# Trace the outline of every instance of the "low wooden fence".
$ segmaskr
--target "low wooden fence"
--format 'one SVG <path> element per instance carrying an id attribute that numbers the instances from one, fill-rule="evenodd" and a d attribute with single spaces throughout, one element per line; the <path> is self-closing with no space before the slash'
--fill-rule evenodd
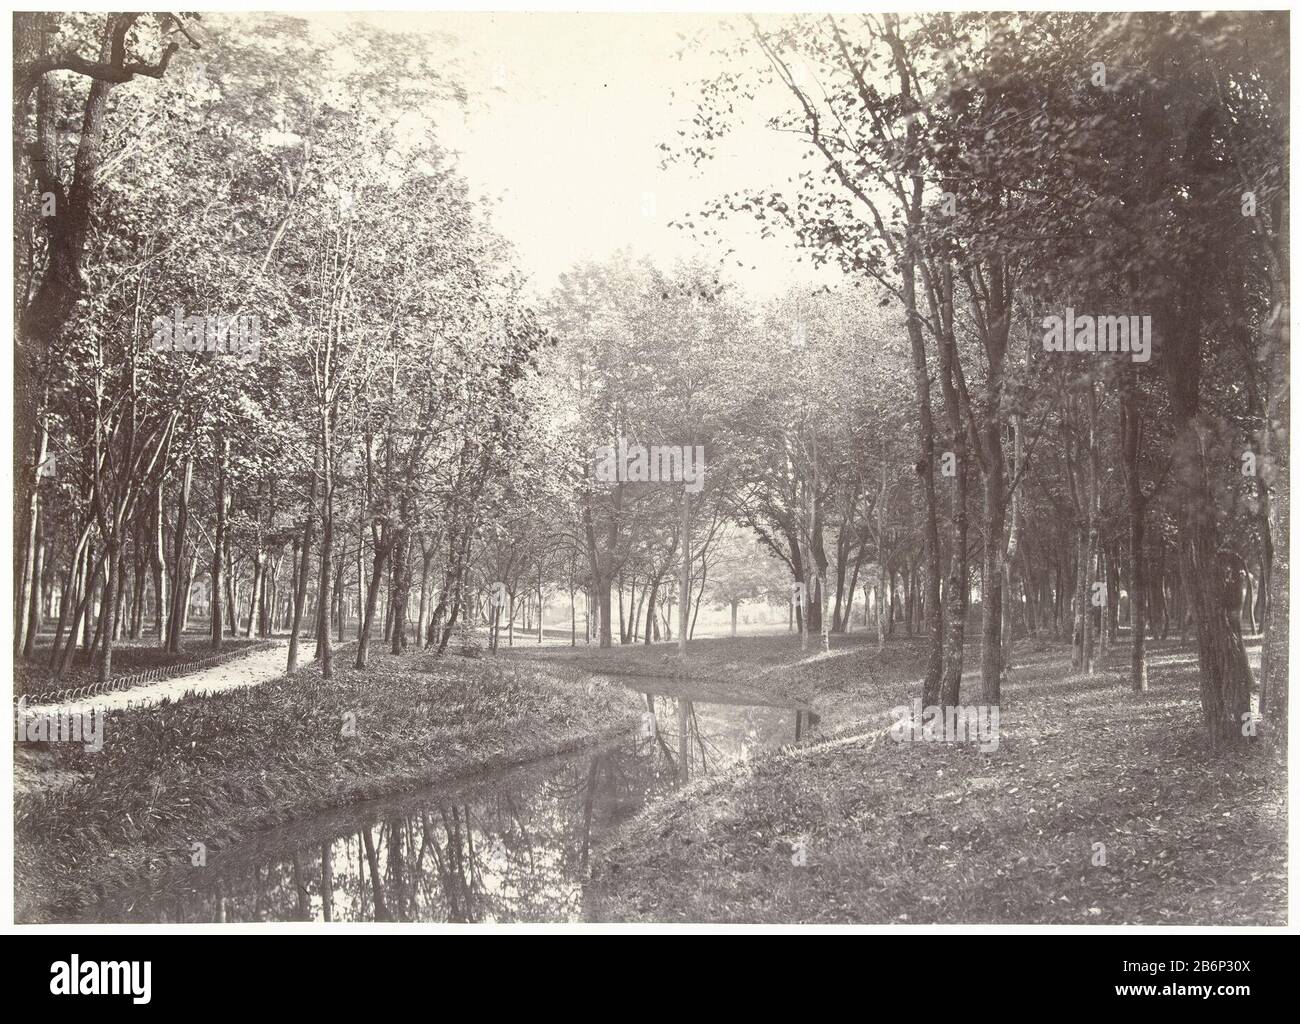
<path id="1" fill-rule="evenodd" d="M 250 654 L 276 646 L 271 640 L 252 644 L 150 669 L 129 675 L 77 686 L 52 687 L 14 694 L 14 702 L 25 697 L 28 704 L 44 704 L 87 699 L 93 696 L 130 689 L 134 687 L 177 678 Z"/>

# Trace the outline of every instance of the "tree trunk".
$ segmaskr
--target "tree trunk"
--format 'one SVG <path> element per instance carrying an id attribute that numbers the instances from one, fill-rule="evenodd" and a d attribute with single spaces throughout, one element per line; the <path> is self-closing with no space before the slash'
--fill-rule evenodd
<path id="1" fill-rule="evenodd" d="M 169 574 L 166 570 L 165 555 L 165 538 L 162 511 L 164 490 L 161 482 L 156 490 L 153 512 L 153 523 L 151 531 L 151 545 L 152 579 L 155 604 L 155 633 L 158 646 L 163 649 L 166 645 L 166 626 L 169 604 L 166 586 Z"/>
<path id="2" fill-rule="evenodd" d="M 97 682 L 106 683 L 111 679 L 112 668 L 113 636 L 117 603 L 116 599 L 121 577 L 121 547 L 115 544 L 107 549 L 107 576 L 103 600 L 103 609 L 101 617 L 102 644 L 97 675 Z"/>
<path id="3" fill-rule="evenodd" d="M 30 658 L 34 655 L 36 638 L 41 626 L 41 582 L 44 571 L 44 556 L 45 550 L 44 527 L 45 511 L 33 500 L 32 514 L 35 522 L 32 539 L 32 575 L 27 597 L 26 635 L 23 641 L 23 658 Z"/>
<path id="4" fill-rule="evenodd" d="M 328 410 L 323 407 L 320 411 L 321 455 L 323 479 L 322 535 L 318 584 L 317 605 L 319 614 L 325 614 L 329 607 L 330 588 L 332 580 L 333 531 L 333 498 L 332 443 L 330 419 Z M 327 622 L 322 623 L 324 628 L 318 628 L 318 648 L 323 679 L 332 679 L 332 645 Z"/>
<path id="5" fill-rule="evenodd" d="M 930 390 L 930 380 L 921 321 L 916 302 L 916 260 L 910 232 L 902 265 L 902 294 L 912 361 L 913 383 L 918 405 L 917 434 L 917 470 L 921 477 L 925 511 L 923 528 L 926 576 L 925 607 L 930 640 L 928 659 L 922 686 L 923 706 L 939 703 L 944 672 L 944 613 L 940 597 L 940 582 L 942 575 L 941 552 L 938 528 L 938 505 L 935 483 L 935 432 Z M 913 200 L 913 207 L 919 217 L 920 199 L 919 194 Z"/>
<path id="6" fill-rule="evenodd" d="M 357 656 L 354 667 L 363 670 L 367 665 L 368 652 L 373 622 L 389 554 L 392 548 L 392 541 L 382 535 L 374 539 L 374 559 L 370 581 L 366 596 L 366 601 L 358 645 Z"/>
<path id="7" fill-rule="evenodd" d="M 1240 608 L 1240 592 L 1237 577 L 1228 557 L 1221 555 L 1205 453 L 1209 446 L 1198 420 L 1187 421 L 1174 444 L 1183 467 L 1191 471 L 1181 478 L 1193 482 L 1193 491 L 1182 504 L 1183 510 L 1181 563 L 1183 567 L 1183 581 L 1196 621 L 1203 720 L 1212 747 L 1221 748 L 1242 742 L 1244 717 L 1250 710 L 1250 696 L 1253 680 L 1240 632 L 1233 622 L 1234 610 Z"/>
<path id="8" fill-rule="evenodd" d="M 403 653 L 407 644 L 406 627 L 407 609 L 409 602 L 410 568 L 410 558 L 412 539 L 409 527 L 403 526 L 399 532 L 395 547 L 393 570 L 396 584 L 393 603 L 392 618 L 393 624 L 391 642 L 391 653 L 397 655 Z"/>
<path id="9" fill-rule="evenodd" d="M 683 488 L 681 502 L 681 521 L 680 526 L 682 542 L 682 555 L 680 579 L 678 653 L 684 657 L 689 630 L 691 558 L 690 515 L 690 493 Z M 685 728 L 683 716 L 683 736 Z"/>
<path id="10" fill-rule="evenodd" d="M 193 474 L 193 455 L 186 455 L 173 544 L 175 576 L 170 618 L 168 624 L 167 651 L 174 654 L 180 653 L 183 622 L 188 595 L 184 577 L 185 571 L 184 548 L 189 516 L 189 505 Z"/>
<path id="11" fill-rule="evenodd" d="M 225 472 L 226 446 L 224 431 L 218 428 L 216 451 L 215 535 L 211 569 L 210 631 L 211 647 L 215 650 L 221 650 L 223 634 L 222 599 L 222 585 L 224 554 L 226 539 L 226 485 Z"/>
<path id="12" fill-rule="evenodd" d="M 301 627 L 306 604 L 310 552 L 312 544 L 318 481 L 322 460 L 318 452 L 314 460 L 307 505 L 307 517 L 304 525 L 294 583 L 293 609 L 286 672 L 292 675 L 296 670 L 299 652 Z"/>

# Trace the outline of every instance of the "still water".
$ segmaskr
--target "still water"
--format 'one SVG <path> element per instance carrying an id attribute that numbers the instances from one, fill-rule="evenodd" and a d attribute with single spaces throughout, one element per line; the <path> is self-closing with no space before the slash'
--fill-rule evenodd
<path id="1" fill-rule="evenodd" d="M 637 731 L 598 749 L 539 761 L 507 771 L 471 776 L 457 782 L 303 818 L 209 857 L 205 867 L 191 868 L 86 910 L 87 920 L 139 922 L 382 921 L 465 922 L 559 922 L 580 920 L 591 851 L 601 838 L 648 803 L 691 778 L 716 772 L 759 751 L 791 743 L 807 726 L 809 709 L 697 701 L 642 694 L 652 713 Z"/>

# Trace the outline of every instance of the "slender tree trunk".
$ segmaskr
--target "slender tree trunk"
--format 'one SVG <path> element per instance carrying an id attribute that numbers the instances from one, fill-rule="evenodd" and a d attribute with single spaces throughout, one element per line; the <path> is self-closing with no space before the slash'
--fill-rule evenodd
<path id="1" fill-rule="evenodd" d="M 216 456 L 215 535 L 211 571 L 210 629 L 211 647 L 215 650 L 221 650 L 223 634 L 222 598 L 222 585 L 224 554 L 226 539 L 226 481 L 225 476 L 226 444 L 224 431 L 219 428 L 216 443 Z"/>
<path id="2" fill-rule="evenodd" d="M 321 453 L 323 481 L 322 538 L 321 544 L 317 604 L 322 613 L 329 608 L 333 547 L 333 499 L 332 442 L 329 410 L 323 407 L 320 411 Z M 327 622 L 318 631 L 318 647 L 323 678 L 332 679 L 332 646 Z"/>
<path id="3" fill-rule="evenodd" d="M 682 544 L 682 554 L 680 578 L 678 651 L 679 655 L 685 656 L 687 640 L 689 633 L 689 620 L 691 581 L 690 493 L 683 488 L 681 500 L 681 511 L 680 532 Z M 683 716 L 683 729 L 685 720 Z"/>
<path id="4" fill-rule="evenodd" d="M 286 674 L 293 674 L 296 670 L 299 656 L 300 634 L 306 602 L 311 548 L 313 539 L 318 479 L 321 467 L 321 457 L 317 452 L 314 462 L 309 489 L 307 512 L 299 554 L 299 561 L 295 572 L 293 610 L 286 670 Z"/>
<path id="5" fill-rule="evenodd" d="M 393 567 L 396 584 L 392 615 L 393 625 L 391 641 L 391 652 L 396 655 L 403 653 L 407 645 L 406 622 L 409 601 L 410 561 L 412 538 L 409 527 L 403 526 L 400 530 L 396 541 Z"/>
<path id="6" fill-rule="evenodd" d="M 264 571 L 263 564 L 266 557 L 260 547 L 254 554 L 253 571 L 250 594 L 248 622 L 245 633 L 245 638 L 251 638 L 254 634 L 260 601 L 261 590 L 264 586 Z"/>
<path id="7" fill-rule="evenodd" d="M 1096 633 L 1093 628 L 1094 608 L 1098 609 L 1096 615 L 1099 625 L 1106 601 L 1093 600 L 1093 595 L 1105 596 L 1104 591 L 1093 586 L 1098 582 L 1100 511 L 1100 476 L 1099 433 L 1097 421 L 1098 407 L 1095 385 L 1090 383 L 1088 401 L 1088 490 L 1086 564 L 1085 570 L 1087 586 L 1083 599 L 1082 666 L 1086 674 L 1093 675 L 1095 668 L 1095 653 Z"/>
<path id="8" fill-rule="evenodd" d="M 952 290 L 951 269 L 945 265 L 942 296 L 942 326 L 940 346 L 940 375 L 944 396 L 944 406 L 950 432 L 954 465 L 952 510 L 953 515 L 949 571 L 946 586 L 946 606 L 944 612 L 944 667 L 938 705 L 954 706 L 959 703 L 963 665 L 965 620 L 968 596 L 967 513 L 967 460 L 966 417 L 956 382 L 958 370 L 955 336 L 952 329 Z"/>
<path id="9" fill-rule="evenodd" d="M 60 660 L 55 671 L 55 678 L 60 680 L 72 666 L 76 651 L 78 629 L 84 627 L 87 633 L 83 635 L 84 646 L 88 651 L 90 644 L 88 633 L 90 619 L 93 608 L 94 591 L 103 561 L 103 553 L 95 554 L 93 546 L 88 544 L 83 565 L 84 572 L 81 583 L 81 593 L 75 606 L 67 640 L 60 655 Z"/>
<path id="10" fill-rule="evenodd" d="M 1020 504 L 1020 482 L 1017 478 L 1022 473 L 1023 453 L 1021 417 L 1017 414 L 1012 416 L 1012 429 L 1014 433 L 1012 443 L 1010 517 L 1003 560 L 1003 584 L 1001 630 L 1001 667 L 1003 675 L 1011 668 L 1015 637 L 1013 613 L 1017 606 L 1021 606 L 1027 616 L 1029 601 L 1020 602 L 1016 594 L 1014 573 L 1020 546 L 1021 525 Z M 1030 587 L 1028 578 L 1022 574 L 1022 584 L 1027 599 Z"/>
<path id="11" fill-rule="evenodd" d="M 107 576 L 103 600 L 103 609 L 101 617 L 102 645 L 100 649 L 97 682 L 104 683 L 111 679 L 112 669 L 113 639 L 118 587 L 120 587 L 121 567 L 121 551 L 119 545 L 113 544 L 107 548 Z"/>
<path id="12" fill-rule="evenodd" d="M 537 603 L 537 641 L 540 645 L 543 641 L 544 628 L 543 623 L 543 587 L 542 570 L 539 565 L 538 576 Z"/>
<path id="13" fill-rule="evenodd" d="M 383 536 L 374 539 L 374 561 L 369 586 L 367 590 L 365 608 L 359 640 L 355 668 L 362 669 L 366 668 L 372 625 L 374 620 L 379 594 L 393 541 Z"/>
<path id="14" fill-rule="evenodd" d="M 85 566 L 85 576 L 83 586 L 83 596 L 87 603 L 85 616 L 83 622 L 82 646 L 88 652 L 92 649 L 91 638 L 92 620 L 97 612 L 95 600 L 99 570 L 103 562 L 102 550 L 95 558 L 93 564 L 88 560 Z M 95 555 L 95 548 L 92 542 L 90 550 L 91 554 Z"/>
<path id="15" fill-rule="evenodd" d="M 903 302 L 912 359 L 913 384 L 918 408 L 917 429 L 918 471 L 921 477 L 925 514 L 923 529 L 926 576 L 925 606 L 930 638 L 929 655 L 922 686 L 923 706 L 930 706 L 939 703 L 944 672 L 944 610 L 941 603 L 942 556 L 938 527 L 938 503 L 935 484 L 935 432 L 930 389 L 930 377 L 916 296 L 916 256 L 910 230 L 901 267 Z M 921 196 L 919 186 L 912 200 L 912 210 L 909 220 L 916 221 L 920 218 Z"/>
<path id="16" fill-rule="evenodd" d="M 155 603 L 155 631 L 158 647 L 166 649 L 166 627 L 169 605 L 167 590 L 168 575 L 165 558 L 165 537 L 162 511 L 164 494 L 161 482 L 156 491 L 153 509 L 153 523 L 151 531 L 151 544 L 152 578 Z"/>
<path id="17" fill-rule="evenodd" d="M 24 640 L 22 653 L 24 658 L 30 658 L 34 655 L 36 638 L 41 626 L 41 582 L 44 570 L 44 552 L 45 548 L 44 531 L 45 510 L 33 501 L 32 513 L 35 523 L 32 541 L 32 579 L 28 591 L 28 606 L 26 620 L 26 635 Z"/>
<path id="18" fill-rule="evenodd" d="M 74 551 L 62 586 L 56 630 L 50 652 L 48 665 L 52 668 L 57 664 L 61 651 L 60 647 L 68 621 L 68 613 L 75 607 L 77 583 L 83 573 L 83 562 L 86 556 L 89 526 L 80 536 L 77 546 Z M 68 646 L 75 646 L 75 638 L 76 626 L 74 622 L 68 637 Z"/>
<path id="19" fill-rule="evenodd" d="M 877 542 L 878 586 L 882 601 L 887 591 L 888 575 L 888 559 L 885 546 L 886 498 L 886 487 L 887 483 L 886 468 L 882 465 L 881 476 L 881 489 L 877 512 Z M 879 615 L 878 605 L 877 644 L 877 651 L 883 651 L 886 637 L 886 627 L 883 617 Z"/>
<path id="20" fill-rule="evenodd" d="M 36 565 L 41 514 L 39 484 L 39 470 L 47 456 L 48 436 L 43 418 L 38 418 L 34 459 L 36 464 L 29 469 L 25 467 L 21 478 L 29 481 L 30 493 L 25 510 L 25 523 L 24 546 L 21 561 L 21 579 L 16 596 L 15 607 L 15 620 L 17 624 L 14 640 L 15 653 L 32 649 L 31 637 L 35 630 L 29 628 L 31 600 L 30 595 L 39 576 L 39 570 Z"/>
<path id="21" fill-rule="evenodd" d="M 129 635 L 132 640 L 139 640 L 142 634 L 145 601 L 147 556 L 144 548 L 142 532 L 138 526 L 135 532 L 133 572 L 133 587 L 131 621 Z"/>
<path id="22" fill-rule="evenodd" d="M 226 613 L 226 627 L 228 634 L 232 637 L 238 636 L 238 624 L 239 618 L 236 597 L 237 588 L 234 576 L 231 546 L 231 531 L 227 528 L 223 540 L 223 557 L 225 565 L 223 575 L 226 591 L 225 609 Z"/>
<path id="23" fill-rule="evenodd" d="M 1277 531 L 1273 562 L 1268 581 L 1271 591 L 1266 607 L 1267 618 L 1264 623 L 1263 661 L 1268 673 L 1262 673 L 1260 689 L 1260 714 L 1269 725 L 1271 739 L 1284 753 L 1288 746 L 1288 737 L 1289 587 L 1289 529 L 1283 528 Z M 1285 458 L 1279 458 L 1277 478 L 1273 481 L 1276 491 L 1273 513 L 1281 524 L 1289 524 L 1289 493 L 1288 466 Z"/>
<path id="24" fill-rule="evenodd" d="M 428 585 L 434 551 L 425 549 L 423 535 L 421 535 L 420 542 L 422 565 L 418 611 L 415 633 L 417 644 L 423 646 L 425 642 L 426 618 L 428 607 Z"/>
<path id="25" fill-rule="evenodd" d="M 184 579 L 185 567 L 184 549 L 189 516 L 189 505 L 193 474 L 193 455 L 187 455 L 184 468 L 173 544 L 175 577 L 171 611 L 168 623 L 167 651 L 174 654 L 180 653 L 184 613 L 189 599 Z"/>

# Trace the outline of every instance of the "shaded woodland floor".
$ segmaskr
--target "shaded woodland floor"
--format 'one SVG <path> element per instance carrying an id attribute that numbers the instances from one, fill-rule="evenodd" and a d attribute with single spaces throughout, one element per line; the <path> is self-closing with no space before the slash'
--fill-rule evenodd
<path id="1" fill-rule="evenodd" d="M 1284 759 L 1261 742 L 1239 752 L 1212 757 L 1201 739 L 1195 651 L 1170 643 L 1152 644 L 1149 693 L 1132 695 L 1127 687 L 1128 644 L 1117 645 L 1092 677 L 1071 674 L 1068 646 L 1029 641 L 1018 647 L 1018 664 L 1004 693 L 998 750 L 982 754 L 972 744 L 898 743 L 887 734 L 888 708 L 914 697 L 915 683 L 894 690 L 864 648 L 844 650 L 834 673 L 835 655 L 821 657 L 808 691 L 815 705 L 830 696 L 822 727 L 840 739 L 806 742 L 694 782 L 644 813 L 596 858 L 587 911 L 593 920 L 731 922 L 1285 924 L 1286 911 L 1286 780 Z M 964 684 L 974 701 L 979 681 L 972 673 Z"/>
<path id="2" fill-rule="evenodd" d="M 693 781 L 646 808 L 594 853 L 584 913 L 597 921 L 1282 924 L 1286 913 L 1285 763 L 1266 743 L 1212 757 L 1202 743 L 1194 650 L 1171 641 L 1150 644 L 1149 693 L 1128 692 L 1126 642 L 1114 647 L 1091 677 L 1070 672 L 1068 645 L 1032 638 L 1018 642 L 1001 709 L 998 747 L 986 754 L 970 743 L 898 743 L 888 735 L 893 709 L 916 696 L 924 651 L 919 642 L 899 637 L 880 651 L 866 633 L 835 638 L 830 653 L 801 650 L 795 637 L 779 635 L 695 641 L 683 661 L 669 645 L 592 648 L 541 647 L 473 660 L 378 654 L 368 674 L 346 668 L 326 686 L 315 667 L 247 689 L 112 713 L 100 754 L 62 743 L 28 751 L 59 784 L 20 795 L 16 807 L 18 915 L 23 920 L 58 919 L 112 889 L 184 860 L 195 836 L 215 850 L 302 814 L 579 746 L 635 722 L 639 700 L 619 683 L 652 680 L 654 692 L 811 704 L 821 718 L 801 742 Z M 964 678 L 965 700 L 978 701 L 978 672 Z M 355 737 L 339 728 L 354 714 Z"/>

